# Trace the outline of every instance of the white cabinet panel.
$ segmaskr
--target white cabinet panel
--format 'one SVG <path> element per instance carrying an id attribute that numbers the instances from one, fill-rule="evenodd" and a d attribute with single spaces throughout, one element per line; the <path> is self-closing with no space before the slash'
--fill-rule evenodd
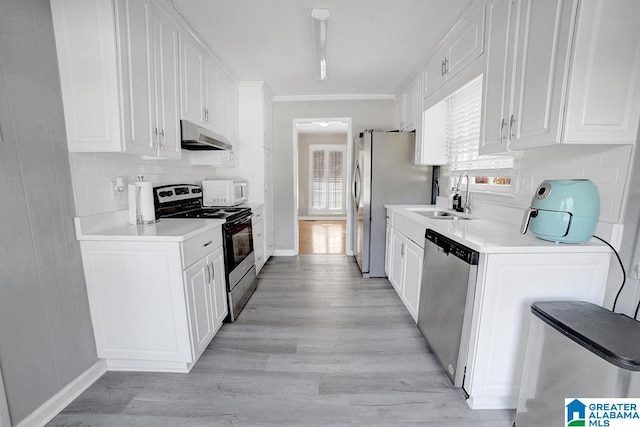
<path id="1" fill-rule="evenodd" d="M 424 71 L 424 97 L 430 96 L 437 89 L 470 64 L 477 58 L 481 56 L 484 50 L 484 36 L 485 8 L 482 6 L 458 22 L 448 35 L 444 38 L 426 63 Z"/>
<path id="2" fill-rule="evenodd" d="M 409 312 L 415 321 L 417 320 L 420 290 L 422 278 L 423 257 L 424 253 L 423 249 L 408 239 L 405 242 L 405 261 L 403 283 L 403 301 Z"/>
<path id="3" fill-rule="evenodd" d="M 182 77 L 182 118 L 201 124 L 205 124 L 206 89 L 205 86 L 205 55 L 195 39 L 184 33 L 180 33 L 180 38 Z"/>
<path id="4" fill-rule="evenodd" d="M 212 270 L 213 296 L 213 303 L 214 327 L 215 331 L 219 330 L 224 320 L 228 313 L 228 302 L 224 264 L 224 254 L 222 246 L 217 248 L 212 254 L 208 256 L 207 260 L 211 266 Z"/>
<path id="5" fill-rule="evenodd" d="M 204 258 L 184 271 L 185 277 L 185 295 L 187 302 L 187 309 L 189 317 L 189 321 L 192 353 L 197 356 L 201 355 L 204 350 L 213 336 L 214 332 L 213 296 L 210 284 L 210 277 L 211 273 L 207 258 Z"/>
<path id="6" fill-rule="evenodd" d="M 553 144 L 559 141 L 561 129 L 561 116 L 569 64 L 572 22 L 575 18 L 576 0 L 560 0 L 556 2 L 542 2 L 531 0 L 522 0 L 518 27 L 524 30 L 518 35 L 518 42 L 515 51 L 513 95 L 513 107 L 507 125 L 513 149 Z"/>
<path id="7" fill-rule="evenodd" d="M 485 56 L 485 70 L 483 78 L 482 113 L 480 148 L 481 154 L 502 153 L 508 151 L 508 139 L 505 133 L 509 130 L 507 124 L 510 113 L 512 60 L 510 61 L 509 50 L 513 48 L 512 43 L 516 26 L 512 22 L 516 17 L 515 11 L 518 6 L 511 0 L 491 0 L 487 6 L 487 42 Z"/>
<path id="8" fill-rule="evenodd" d="M 602 0 L 588 0 L 581 6 L 576 32 L 571 73 L 571 80 L 575 82 L 571 87 L 567 105 L 567 115 L 564 138 L 565 142 L 596 143 L 634 143 L 637 136 L 640 110 L 640 2 L 633 0 L 618 0 L 613 2 Z"/>

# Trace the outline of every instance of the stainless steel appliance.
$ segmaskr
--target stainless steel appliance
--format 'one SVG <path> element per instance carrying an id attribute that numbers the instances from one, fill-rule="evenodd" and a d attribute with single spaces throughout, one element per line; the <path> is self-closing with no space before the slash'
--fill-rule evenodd
<path id="1" fill-rule="evenodd" d="M 470 328 L 477 275 L 478 253 L 428 228 L 425 235 L 424 261 L 418 313 L 418 326 L 429 346 L 453 383 L 457 387 L 464 387 L 464 375 L 470 337 Z"/>
<path id="2" fill-rule="evenodd" d="M 386 219 L 385 204 L 430 204 L 431 182 L 430 167 L 413 165 L 415 133 L 400 132 L 365 131 L 356 138 L 355 164 L 352 185 L 352 198 L 357 209 L 354 241 L 356 245 L 356 260 L 364 277 L 386 277 L 384 270 L 386 230 Z"/>
<path id="3" fill-rule="evenodd" d="M 586 179 L 575 179 L 571 180 L 545 180 L 537 188 L 532 199 L 531 206 L 525 213 L 520 232 L 525 234 L 529 228 L 540 239 L 566 243 L 581 243 L 591 239 L 598 223 L 600 208 L 600 201 L 597 187 L 590 181 Z"/>
<path id="4" fill-rule="evenodd" d="M 225 150 L 230 151 L 233 147 L 229 141 L 223 136 L 208 129 L 186 120 L 181 120 L 181 148 L 188 150 Z"/>
<path id="5" fill-rule="evenodd" d="M 203 206 L 234 206 L 239 205 L 248 201 L 248 182 L 245 180 L 211 180 L 207 179 L 202 181 L 203 199 Z"/>
<path id="6" fill-rule="evenodd" d="M 222 228 L 224 249 L 225 267 L 229 308 L 229 321 L 234 322 L 257 287 L 251 218 L 251 209 L 246 207 L 202 207 L 202 188 L 196 185 L 184 184 L 178 185 L 165 185 L 154 188 L 154 199 L 158 218 L 212 218 L 225 219 L 225 223 Z"/>

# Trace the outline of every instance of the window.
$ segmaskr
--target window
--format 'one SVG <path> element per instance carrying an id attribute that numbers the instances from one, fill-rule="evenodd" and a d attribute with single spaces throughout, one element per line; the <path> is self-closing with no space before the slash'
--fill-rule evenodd
<path id="1" fill-rule="evenodd" d="M 446 110 L 440 105 L 441 110 L 446 111 L 446 126 L 445 133 L 448 140 L 449 160 L 449 167 L 452 186 L 456 184 L 459 173 L 466 170 L 472 178 L 471 183 L 474 190 L 498 192 L 509 192 L 514 165 L 514 157 L 479 155 L 479 144 L 481 117 L 482 85 L 482 75 L 440 102 L 446 103 Z"/>
<path id="2" fill-rule="evenodd" d="M 309 149 L 310 155 L 309 169 L 310 175 L 310 186 L 309 209 L 310 213 L 318 214 L 341 215 L 345 215 L 345 184 L 344 161 L 346 151 L 345 146 L 335 145 L 310 145 Z"/>

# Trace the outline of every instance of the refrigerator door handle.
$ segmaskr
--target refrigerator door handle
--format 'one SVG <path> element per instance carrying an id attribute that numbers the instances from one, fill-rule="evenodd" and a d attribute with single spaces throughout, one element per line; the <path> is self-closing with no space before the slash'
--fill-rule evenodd
<path id="1" fill-rule="evenodd" d="M 357 163 L 353 177 L 352 191 L 352 195 L 354 203 L 356 208 L 358 208 L 360 204 L 361 191 L 360 174 L 360 165 Z"/>

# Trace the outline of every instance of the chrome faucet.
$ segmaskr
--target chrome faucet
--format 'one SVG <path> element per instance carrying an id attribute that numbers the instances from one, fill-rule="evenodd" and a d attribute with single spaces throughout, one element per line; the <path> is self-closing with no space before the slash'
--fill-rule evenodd
<path id="1" fill-rule="evenodd" d="M 460 175 L 457 182 L 456 191 L 459 192 L 460 190 L 460 185 L 463 178 L 466 177 L 466 187 L 464 203 L 462 206 L 464 213 L 470 213 L 471 209 L 470 198 L 470 178 L 467 172 L 463 171 Z"/>

